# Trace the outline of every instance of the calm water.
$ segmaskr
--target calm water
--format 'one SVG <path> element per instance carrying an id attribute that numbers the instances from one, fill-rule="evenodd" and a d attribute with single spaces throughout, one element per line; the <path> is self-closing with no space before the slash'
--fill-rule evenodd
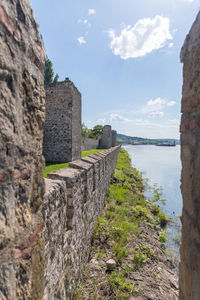
<path id="1" fill-rule="evenodd" d="M 166 205 L 161 207 L 166 213 L 170 217 L 174 217 L 181 214 L 182 210 L 182 199 L 180 189 L 181 161 L 180 163 L 180 146 L 178 145 L 175 147 L 162 147 L 150 145 L 139 145 L 137 146 L 127 145 L 123 146 L 128 152 L 132 160 L 132 165 L 142 172 L 144 177 L 149 179 L 149 183 L 152 187 L 156 183 L 162 187 L 163 191 L 164 198 L 166 199 Z M 169 225 L 167 229 L 169 233 L 168 236 L 168 247 L 179 257 L 179 252 L 177 243 L 174 241 L 174 237 L 177 236 L 177 228 L 171 225 Z"/>

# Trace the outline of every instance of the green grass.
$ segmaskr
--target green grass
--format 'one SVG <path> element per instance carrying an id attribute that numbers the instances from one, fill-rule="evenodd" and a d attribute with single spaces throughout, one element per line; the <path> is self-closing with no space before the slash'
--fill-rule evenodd
<path id="1" fill-rule="evenodd" d="M 50 163 L 46 163 L 46 166 L 44 172 L 44 178 L 47 178 L 48 173 L 49 173 L 65 168 L 69 166 L 69 163 L 59 163 L 57 164 L 49 162 Z M 94 150 L 87 151 L 83 151 L 82 153 L 82 157 L 85 157 L 101 151 L 103 151 L 106 149 L 92 149 Z"/>
<path id="2" fill-rule="evenodd" d="M 94 150 L 84 151 L 82 153 L 82 157 L 85 157 L 93 154 L 99 152 L 106 150 L 107 149 L 92 149 Z"/>
<path id="3" fill-rule="evenodd" d="M 69 163 L 58 163 L 60 164 L 47 163 L 44 171 L 44 178 L 47 178 L 48 173 L 50 173 L 64 168 L 68 167 Z"/>

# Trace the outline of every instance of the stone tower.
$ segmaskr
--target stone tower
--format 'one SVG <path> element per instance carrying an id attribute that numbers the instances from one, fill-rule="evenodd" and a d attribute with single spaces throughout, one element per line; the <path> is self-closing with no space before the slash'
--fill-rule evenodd
<path id="1" fill-rule="evenodd" d="M 55 84 L 46 85 L 46 116 L 44 132 L 43 145 L 43 152 L 46 162 L 66 162 L 75 160 L 81 158 L 81 95 L 79 91 L 69 79 L 64 80 L 66 81 L 59 82 Z"/>
<path id="2" fill-rule="evenodd" d="M 116 146 L 117 142 L 117 131 L 113 130 L 112 131 L 112 147 Z"/>
<path id="3" fill-rule="evenodd" d="M 112 147 L 112 129 L 110 125 L 105 125 L 103 129 L 102 138 L 100 141 L 99 146 L 99 148 L 103 149 L 107 149 L 111 147 Z"/>

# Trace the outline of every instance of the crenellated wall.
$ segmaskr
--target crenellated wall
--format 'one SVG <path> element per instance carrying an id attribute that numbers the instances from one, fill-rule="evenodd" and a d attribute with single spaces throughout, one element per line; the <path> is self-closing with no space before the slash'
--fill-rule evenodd
<path id="1" fill-rule="evenodd" d="M 200 100 L 200 13 L 199 13 L 189 33 L 186 38 L 185 42 L 181 51 L 181 60 L 184 64 L 183 73 L 182 106 L 181 107 L 182 115 L 180 131 L 181 131 L 181 153 L 182 167 L 181 188 L 183 199 L 182 226 L 182 236 L 180 252 L 181 256 L 179 281 L 180 289 L 180 300 L 200 300 L 200 190 L 199 186 L 200 182 Z"/>
<path id="2" fill-rule="evenodd" d="M 45 226 L 44 234 L 45 240 L 45 282 L 44 299 L 46 300 L 61 299 L 59 300 L 71 299 L 74 282 L 80 277 L 82 263 L 83 264 L 87 262 L 90 250 L 91 238 L 94 224 L 103 208 L 107 190 L 109 186 L 111 177 L 114 171 L 120 147 L 117 146 L 73 162 L 69 164 L 70 167 L 49 174 L 46 183 L 46 187 L 45 200 L 43 206 L 43 214 Z"/>

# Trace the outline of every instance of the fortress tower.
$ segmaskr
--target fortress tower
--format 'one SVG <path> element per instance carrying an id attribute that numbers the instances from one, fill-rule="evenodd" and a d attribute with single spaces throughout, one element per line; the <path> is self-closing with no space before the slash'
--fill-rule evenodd
<path id="1" fill-rule="evenodd" d="M 46 85 L 46 116 L 44 132 L 43 145 L 43 154 L 45 158 L 46 162 L 66 162 L 75 160 L 81 158 L 81 95 L 79 91 L 69 79 L 64 80 L 66 81 L 59 82 L 55 84 Z"/>

